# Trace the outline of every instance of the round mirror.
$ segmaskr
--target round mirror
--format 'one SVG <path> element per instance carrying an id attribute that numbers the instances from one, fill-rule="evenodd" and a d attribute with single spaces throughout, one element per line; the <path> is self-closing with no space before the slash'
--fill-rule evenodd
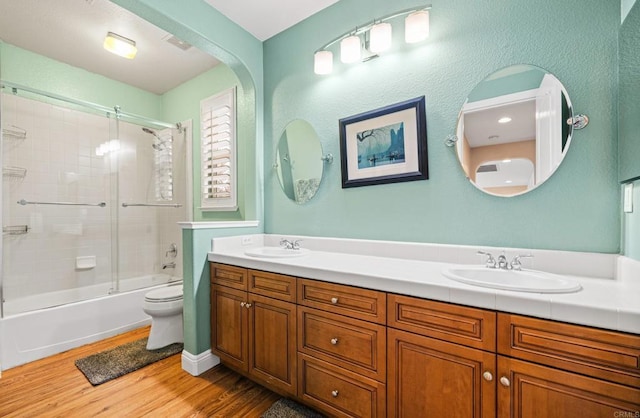
<path id="1" fill-rule="evenodd" d="M 311 125 L 303 120 L 294 120 L 287 125 L 279 140 L 276 152 L 276 161 L 275 165 L 279 182 L 286 196 L 293 201 L 299 204 L 303 204 L 313 198 L 317 191 L 321 181 L 323 170 L 322 150 L 319 138 Z"/>
<path id="2" fill-rule="evenodd" d="M 560 165 L 570 145 L 573 127 L 565 121 L 573 117 L 571 105 L 567 92 L 556 77 L 543 69 L 529 65 L 514 65 L 500 70 L 488 76 L 471 91 L 460 112 L 457 127 L 457 156 L 466 175 L 475 186 L 486 193 L 498 196 L 514 196 L 528 192 L 547 180 Z"/>

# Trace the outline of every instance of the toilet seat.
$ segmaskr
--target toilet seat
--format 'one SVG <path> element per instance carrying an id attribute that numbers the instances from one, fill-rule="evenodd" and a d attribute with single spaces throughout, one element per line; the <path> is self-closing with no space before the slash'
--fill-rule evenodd
<path id="1" fill-rule="evenodd" d="M 183 299 L 183 285 L 177 286 L 169 286 L 158 289 L 148 292 L 145 296 L 145 302 L 158 303 L 167 302 L 178 301 Z"/>

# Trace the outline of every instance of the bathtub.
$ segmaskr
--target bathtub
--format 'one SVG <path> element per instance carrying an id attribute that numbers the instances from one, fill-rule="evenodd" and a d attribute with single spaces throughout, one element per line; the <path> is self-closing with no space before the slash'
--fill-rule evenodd
<path id="1" fill-rule="evenodd" d="M 0 320 L 0 370 L 4 370 L 140 327 L 151 323 L 151 318 L 142 311 L 144 296 L 151 289 L 178 283 L 180 279 L 166 275 L 154 275 L 121 281 L 120 292 L 84 301 L 68 303 L 69 298 L 76 298 L 92 294 L 107 294 L 111 285 L 107 284 L 37 296 L 36 298 L 46 297 L 49 304 L 59 304 L 57 306 L 21 313 L 11 314 L 16 308 L 9 302 L 5 303 L 5 317 Z M 142 289 L 126 291 L 144 284 L 148 286 Z M 38 303 L 36 299 L 20 301 L 22 303 Z"/>

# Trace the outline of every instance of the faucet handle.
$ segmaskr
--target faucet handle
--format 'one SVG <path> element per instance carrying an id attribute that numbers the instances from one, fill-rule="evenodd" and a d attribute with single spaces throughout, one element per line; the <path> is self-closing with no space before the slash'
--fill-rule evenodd
<path id="1" fill-rule="evenodd" d="M 294 240 L 292 244 L 292 249 L 297 250 L 301 248 L 300 243 L 304 240 Z"/>
<path id="2" fill-rule="evenodd" d="M 518 255 L 514 257 L 510 264 L 510 268 L 514 270 L 520 270 L 522 269 L 522 265 L 520 260 L 523 258 L 531 258 L 535 257 L 531 254 L 524 254 L 522 255 Z"/>
<path id="3" fill-rule="evenodd" d="M 477 251 L 477 254 L 481 255 L 485 255 L 487 256 L 486 265 L 487 268 L 496 268 L 496 261 L 492 254 L 488 252 L 482 251 Z"/>
<path id="4" fill-rule="evenodd" d="M 291 248 L 289 247 L 293 244 L 290 241 L 284 238 L 282 238 L 278 244 L 286 249 Z"/>

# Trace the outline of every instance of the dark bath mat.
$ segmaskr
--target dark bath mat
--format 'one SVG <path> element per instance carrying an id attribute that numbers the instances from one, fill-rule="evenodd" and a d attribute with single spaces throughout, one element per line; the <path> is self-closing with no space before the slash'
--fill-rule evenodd
<path id="1" fill-rule="evenodd" d="M 272 405 L 260 418 L 325 418 L 321 414 L 310 409 L 289 399 L 281 398 Z"/>
<path id="2" fill-rule="evenodd" d="M 146 350 L 147 337 L 139 340 L 124 344 L 114 348 L 76 360 L 75 364 L 78 368 L 86 377 L 92 385 L 96 386 L 141 368 L 170 356 L 181 352 L 183 348 L 183 343 L 175 343 L 159 349 L 151 350 Z"/>

